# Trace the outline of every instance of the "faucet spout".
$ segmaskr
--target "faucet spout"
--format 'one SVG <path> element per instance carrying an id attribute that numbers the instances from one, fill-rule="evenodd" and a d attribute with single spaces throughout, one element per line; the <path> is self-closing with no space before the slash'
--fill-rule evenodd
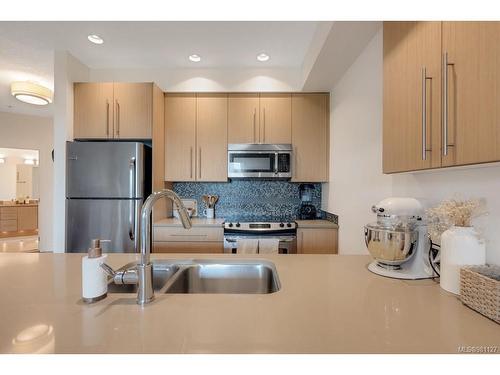
<path id="1" fill-rule="evenodd" d="M 178 208 L 180 219 L 184 228 L 189 229 L 192 227 L 191 221 L 186 209 L 178 195 L 170 189 L 165 189 L 153 193 L 147 198 L 142 207 L 140 221 L 140 242 L 141 258 L 140 263 L 137 268 L 139 285 L 138 292 L 137 302 L 142 305 L 152 301 L 154 298 L 154 294 L 152 282 L 152 266 L 150 261 L 151 245 L 151 214 L 153 206 L 159 199 L 164 198 L 170 199 Z"/>

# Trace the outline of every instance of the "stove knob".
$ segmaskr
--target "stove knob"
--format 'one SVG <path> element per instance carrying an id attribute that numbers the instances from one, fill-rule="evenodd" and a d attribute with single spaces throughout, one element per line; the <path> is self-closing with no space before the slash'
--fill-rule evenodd
<path id="1" fill-rule="evenodd" d="M 237 222 L 235 226 L 238 228 L 242 225 L 238 222 L 238 224 Z"/>
<path id="2" fill-rule="evenodd" d="M 285 224 L 284 223 L 280 223 L 279 225 L 282 229 L 283 228 Z"/>
<path id="3" fill-rule="evenodd" d="M 230 223 L 229 222 L 228 227 L 232 228 L 230 227 L 233 227 L 233 225 L 234 224 Z"/>
<path id="4" fill-rule="evenodd" d="M 292 225 L 291 223 L 287 223 L 287 227 L 289 228 L 293 226 Z"/>

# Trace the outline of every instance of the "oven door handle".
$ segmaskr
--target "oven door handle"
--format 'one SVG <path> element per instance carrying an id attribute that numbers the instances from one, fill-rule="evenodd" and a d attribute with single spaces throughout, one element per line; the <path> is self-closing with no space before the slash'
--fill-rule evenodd
<path id="1" fill-rule="evenodd" d="M 294 236 L 293 238 L 285 239 L 281 239 L 278 241 L 285 243 L 287 243 L 295 241 L 296 238 Z M 238 239 L 234 238 L 229 238 L 225 237 L 224 240 L 229 243 L 235 243 L 239 240 Z"/>

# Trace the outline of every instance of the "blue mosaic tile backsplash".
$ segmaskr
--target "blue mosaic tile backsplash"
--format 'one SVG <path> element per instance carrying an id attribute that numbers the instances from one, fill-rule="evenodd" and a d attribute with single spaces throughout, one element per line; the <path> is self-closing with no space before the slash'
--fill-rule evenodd
<path id="1" fill-rule="evenodd" d="M 253 221 L 260 219 L 267 219 L 272 220 L 278 218 L 282 220 L 295 220 L 298 216 L 298 210 L 301 204 L 299 192 L 300 183 L 293 183 L 285 181 L 254 181 L 237 180 L 226 183 L 180 182 L 173 183 L 173 190 L 182 198 L 189 198 L 198 200 L 199 217 L 205 207 L 201 196 L 205 194 L 219 195 L 219 200 L 215 207 L 215 216 L 229 220 L 235 219 Z M 315 187 L 311 202 L 319 213 L 321 206 L 321 184 L 317 183 Z"/>

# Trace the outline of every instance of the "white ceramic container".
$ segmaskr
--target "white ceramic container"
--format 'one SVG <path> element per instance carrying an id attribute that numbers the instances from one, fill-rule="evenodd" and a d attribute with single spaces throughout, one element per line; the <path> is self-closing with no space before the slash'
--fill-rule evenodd
<path id="1" fill-rule="evenodd" d="M 453 226 L 441 235 L 441 249 L 440 280 L 440 284 L 443 289 L 449 292 L 456 294 L 460 294 L 460 267 L 467 265 L 484 265 L 486 260 L 485 244 L 484 240 L 480 238 L 478 232 L 472 227 L 461 227 Z"/>

